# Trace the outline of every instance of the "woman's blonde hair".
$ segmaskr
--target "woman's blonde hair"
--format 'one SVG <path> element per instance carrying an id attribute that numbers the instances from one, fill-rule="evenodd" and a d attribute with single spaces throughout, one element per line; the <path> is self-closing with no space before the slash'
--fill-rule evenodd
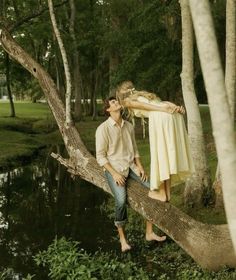
<path id="1" fill-rule="evenodd" d="M 155 94 L 147 91 L 139 91 L 135 89 L 133 83 L 130 81 L 125 81 L 118 85 L 118 86 L 116 90 L 116 97 L 118 101 L 122 104 L 122 102 L 125 98 L 129 98 L 133 100 L 137 100 L 138 97 L 141 96 L 145 97 L 150 100 L 156 99 L 157 97 Z"/>
<path id="2" fill-rule="evenodd" d="M 147 91 L 139 91 L 134 88 L 134 84 L 130 81 L 125 81 L 116 87 L 116 98 L 122 106 L 123 104 L 123 100 L 126 98 L 128 98 L 132 100 L 138 100 L 136 99 L 140 96 L 142 96 L 148 99 L 148 100 L 152 100 L 158 98 L 155 94 Z M 134 114 L 132 109 L 128 108 L 122 108 L 124 109 L 123 111 L 127 119 L 128 118 L 133 118 Z"/>

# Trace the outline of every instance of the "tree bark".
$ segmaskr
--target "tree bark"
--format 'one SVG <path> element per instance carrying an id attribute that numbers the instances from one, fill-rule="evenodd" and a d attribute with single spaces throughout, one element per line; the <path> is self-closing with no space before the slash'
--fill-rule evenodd
<path id="1" fill-rule="evenodd" d="M 70 0 L 70 11 L 71 9 L 70 21 L 69 30 L 72 41 L 73 49 L 73 56 L 72 54 L 73 59 L 72 63 L 73 67 L 72 66 L 73 72 L 73 85 L 75 100 L 74 112 L 75 120 L 81 120 L 82 116 L 82 106 L 81 102 L 82 98 L 82 79 L 80 71 L 79 58 L 79 53 L 78 51 L 76 39 L 74 27 L 75 21 L 75 15 L 76 11 L 75 4 L 74 0 Z"/>
<path id="2" fill-rule="evenodd" d="M 216 144 L 216 148 L 221 172 L 222 182 L 222 188 L 227 219 L 231 236 L 235 252 L 236 250 L 236 209 L 235 205 L 236 191 L 235 185 L 236 179 L 236 145 L 234 132 L 234 128 L 231 117 L 230 108 L 227 97 L 224 77 L 221 65 L 212 17 L 210 9 L 209 2 L 205 0 L 190 0 L 190 5 L 197 42 L 200 60 L 207 94 L 209 103 L 212 122 L 213 133 Z"/>
<path id="3" fill-rule="evenodd" d="M 128 182 L 128 200 L 132 208 L 140 213 L 145 218 L 150 220 L 173 239 L 177 243 L 201 266 L 213 270 L 217 270 L 225 266 L 236 267 L 236 256 L 233 249 L 227 225 L 211 225 L 200 223 L 173 206 L 167 203 L 160 202 L 150 199 L 147 195 L 147 190 L 135 182 L 130 179 Z M 75 176 L 79 176 L 99 187 L 105 191 L 111 193 L 102 169 L 97 163 L 95 159 L 87 150 L 81 139 L 79 134 L 74 126 L 67 127 L 64 122 L 65 112 L 63 105 L 59 97 L 57 89 L 53 81 L 46 71 L 21 48 L 4 28 L 0 28 L 0 41 L 4 49 L 18 62 L 30 72 L 38 80 L 56 120 L 69 155 L 69 159 L 64 159 L 57 155 L 53 154 L 60 162 L 66 166 L 69 172 Z M 221 257 L 224 253 L 224 258 Z"/>
<path id="4" fill-rule="evenodd" d="M 72 121 L 71 116 L 71 87 L 72 89 L 71 80 L 71 76 L 67 57 L 63 42 L 58 28 L 53 8 L 53 4 L 52 0 L 48 0 L 48 3 L 50 15 L 54 32 L 57 39 L 58 43 L 61 53 L 64 67 L 65 71 L 66 81 L 66 116 L 65 121 L 67 125 L 70 125 Z"/>
<path id="5" fill-rule="evenodd" d="M 207 166 L 206 153 L 201 118 L 199 108 L 194 87 L 193 52 L 193 30 L 189 4 L 189 0 L 180 0 L 182 24 L 182 71 L 181 76 L 183 96 L 187 113 L 188 134 L 189 136 L 191 151 L 195 166 L 196 171 L 194 174 L 186 183 L 184 195 L 185 204 L 192 207 L 202 205 L 205 191 L 210 189 L 211 184 L 210 173 Z"/>
<path id="6" fill-rule="evenodd" d="M 236 29 L 235 18 L 235 0 L 227 0 L 226 5 L 226 52 L 225 75 L 225 83 L 227 96 L 230 108 L 231 116 L 234 125 L 235 97 L 235 70 L 236 64 L 235 66 L 236 52 L 236 32 L 235 27 Z M 214 187 L 216 195 L 216 204 L 215 202 L 216 207 L 223 207 L 223 197 L 221 183 L 221 178 L 219 165 L 218 164 L 215 178 Z"/>
<path id="7" fill-rule="evenodd" d="M 232 121 L 233 123 L 234 121 L 234 117 L 235 97 L 235 68 L 236 60 L 235 62 L 236 56 L 236 33 L 235 26 L 236 28 L 235 21 L 235 0 L 227 0 L 226 5 L 226 56 L 225 75 L 225 79 L 226 91 L 229 104 Z"/>

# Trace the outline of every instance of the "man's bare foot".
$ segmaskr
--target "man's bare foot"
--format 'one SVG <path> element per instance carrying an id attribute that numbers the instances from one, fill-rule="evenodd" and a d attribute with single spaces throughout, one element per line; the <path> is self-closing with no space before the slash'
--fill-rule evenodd
<path id="1" fill-rule="evenodd" d="M 120 240 L 121 244 L 121 251 L 124 252 L 131 250 L 131 246 L 125 241 L 127 240 Z"/>
<path id="2" fill-rule="evenodd" d="M 167 199 L 166 196 L 165 192 L 161 191 L 157 192 L 159 191 L 149 191 L 148 196 L 153 199 L 160 200 L 158 201 L 166 202 Z"/>
<path id="3" fill-rule="evenodd" d="M 157 235 L 153 232 L 151 233 L 146 234 L 146 240 L 149 241 L 155 241 L 162 242 L 166 240 L 166 236 L 165 235 L 163 236 L 159 236 Z"/>

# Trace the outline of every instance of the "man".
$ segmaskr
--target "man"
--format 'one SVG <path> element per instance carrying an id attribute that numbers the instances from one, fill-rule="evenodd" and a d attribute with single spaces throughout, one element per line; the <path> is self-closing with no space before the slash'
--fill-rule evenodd
<path id="1" fill-rule="evenodd" d="M 135 139 L 134 130 L 132 124 L 122 119 L 121 112 L 121 106 L 114 96 L 105 101 L 105 111 L 110 117 L 98 127 L 96 131 L 96 157 L 99 165 L 105 169 L 105 175 L 115 199 L 115 224 L 118 230 L 121 246 L 121 251 L 124 252 L 130 250 L 131 248 L 126 239 L 124 230 L 124 226 L 127 220 L 126 193 L 126 181 L 128 177 L 130 177 L 142 183 L 144 186 L 149 187 L 146 174 L 141 163 Z M 146 240 L 149 241 L 155 240 L 156 241 L 165 241 L 166 236 L 159 237 L 153 232 L 152 223 L 148 221 L 146 223 Z"/>

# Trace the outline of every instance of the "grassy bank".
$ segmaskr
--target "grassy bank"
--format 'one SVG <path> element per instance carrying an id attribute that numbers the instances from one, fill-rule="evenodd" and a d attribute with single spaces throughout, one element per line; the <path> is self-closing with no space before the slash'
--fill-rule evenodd
<path id="1" fill-rule="evenodd" d="M 16 166 L 22 163 L 30 161 L 32 157 L 34 157 L 38 149 L 44 147 L 48 141 L 46 141 L 48 137 L 48 133 L 56 129 L 56 125 L 51 113 L 46 104 L 37 104 L 18 102 L 20 103 L 15 103 L 15 108 L 17 117 L 13 118 L 9 117 L 9 104 L 5 102 L 0 102 L 0 170 L 3 170 L 7 168 Z"/>

